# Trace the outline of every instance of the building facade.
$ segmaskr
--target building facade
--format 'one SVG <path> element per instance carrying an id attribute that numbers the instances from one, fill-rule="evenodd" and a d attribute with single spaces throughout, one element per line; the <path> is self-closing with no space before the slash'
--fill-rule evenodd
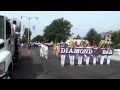
<path id="1" fill-rule="evenodd" d="M 113 33 L 109 32 L 105 34 L 105 39 L 106 43 L 110 44 L 111 42 L 112 44 L 111 36 L 112 38 L 112 34 Z"/>
<path id="2" fill-rule="evenodd" d="M 104 37 L 104 40 L 101 40 L 100 44 L 111 44 L 112 42 L 112 38 L 111 40 L 112 36 L 112 33 L 114 32 L 110 31 L 112 32 L 107 32 Z"/>

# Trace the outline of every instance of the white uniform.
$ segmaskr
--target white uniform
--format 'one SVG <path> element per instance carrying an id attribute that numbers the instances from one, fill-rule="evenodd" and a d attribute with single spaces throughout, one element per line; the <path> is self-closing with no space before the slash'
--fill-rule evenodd
<path id="1" fill-rule="evenodd" d="M 44 46 L 44 53 L 45 59 L 48 59 L 48 46 Z"/>
<path id="2" fill-rule="evenodd" d="M 79 54 L 76 54 L 76 58 L 78 61 L 79 57 Z"/>
<path id="3" fill-rule="evenodd" d="M 111 55 L 107 55 L 107 65 L 111 65 L 110 64 Z M 108 49 L 109 49 L 109 48 L 108 47 Z"/>
<path id="4" fill-rule="evenodd" d="M 42 44 L 38 46 L 40 46 L 40 58 L 41 56 L 44 57 L 44 50 L 45 52 L 44 48 L 45 50 L 45 45 Z"/>
<path id="5" fill-rule="evenodd" d="M 96 55 L 93 55 L 93 65 L 96 65 L 97 57 Z M 96 49 L 98 48 L 93 48 Z"/>
<path id="6" fill-rule="evenodd" d="M 44 54 L 45 49 L 44 51 L 45 47 L 45 45 L 43 45 L 41 46 L 42 52 L 42 57 L 44 57 L 45 52 Z"/>
<path id="7" fill-rule="evenodd" d="M 100 64 L 101 65 L 103 65 L 104 61 L 104 55 L 101 55 Z"/>
<path id="8" fill-rule="evenodd" d="M 74 66 L 75 54 L 70 54 L 70 66 Z"/>
<path id="9" fill-rule="evenodd" d="M 107 65 L 111 65 L 110 64 L 111 55 L 108 55 L 107 58 Z"/>
<path id="10" fill-rule="evenodd" d="M 82 65 L 82 61 L 83 55 L 80 55 L 79 53 L 78 60 L 78 64 L 79 66 Z M 81 48 L 83 47 L 79 47 L 77 48 Z"/>
<path id="11" fill-rule="evenodd" d="M 84 61 L 86 61 L 86 55 L 84 55 Z"/>
<path id="12" fill-rule="evenodd" d="M 61 54 L 61 66 L 64 66 L 65 62 L 65 59 L 66 55 L 65 54 Z M 62 45 L 61 47 L 63 47 Z"/>
<path id="13" fill-rule="evenodd" d="M 61 56 L 61 65 L 63 65 L 64 67 L 65 62 L 65 58 L 66 56 L 67 55 L 63 54 Z"/>
<path id="14" fill-rule="evenodd" d="M 78 61 L 79 55 L 80 54 L 76 54 L 75 56 L 75 60 L 76 58 Z M 75 48 L 78 48 L 76 45 Z"/>
<path id="15" fill-rule="evenodd" d="M 103 65 L 104 61 L 104 55 L 101 55 L 100 61 L 100 65 Z M 101 49 L 102 49 L 102 48 L 101 47 Z"/>
<path id="16" fill-rule="evenodd" d="M 86 65 L 89 66 L 90 55 L 86 55 Z M 85 47 L 88 48 L 92 48 L 90 47 Z"/>
<path id="17" fill-rule="evenodd" d="M 73 66 L 74 66 L 74 62 L 75 56 L 76 55 L 72 54 L 70 56 L 70 65 Z"/>
<path id="18" fill-rule="evenodd" d="M 40 57 L 44 56 L 42 55 L 43 53 L 42 49 L 42 45 L 38 45 L 40 46 Z"/>

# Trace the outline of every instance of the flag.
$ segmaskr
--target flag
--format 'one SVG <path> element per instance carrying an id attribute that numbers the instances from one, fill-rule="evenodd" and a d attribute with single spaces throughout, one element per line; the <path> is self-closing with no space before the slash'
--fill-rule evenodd
<path id="1" fill-rule="evenodd" d="M 32 28 L 35 32 L 35 24 Z"/>
<path id="2" fill-rule="evenodd" d="M 25 31 L 25 27 L 26 28 L 24 24 L 23 26 L 23 30 Z"/>

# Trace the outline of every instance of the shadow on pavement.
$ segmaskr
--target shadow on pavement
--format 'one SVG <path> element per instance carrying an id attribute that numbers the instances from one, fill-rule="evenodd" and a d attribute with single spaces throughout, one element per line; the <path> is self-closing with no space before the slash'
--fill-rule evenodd
<path id="1" fill-rule="evenodd" d="M 38 75 L 42 74 L 44 71 L 43 66 L 42 68 L 42 63 L 36 64 L 33 63 L 33 58 L 29 56 L 22 56 L 22 59 L 20 63 L 16 66 L 14 66 L 15 73 L 14 74 L 14 79 L 36 79 Z"/>

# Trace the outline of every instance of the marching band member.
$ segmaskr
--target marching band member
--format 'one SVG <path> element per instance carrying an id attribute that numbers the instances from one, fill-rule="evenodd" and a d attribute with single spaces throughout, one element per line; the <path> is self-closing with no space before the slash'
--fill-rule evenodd
<path id="1" fill-rule="evenodd" d="M 92 48 L 95 49 L 95 52 L 93 56 L 93 65 L 96 65 L 97 57 L 97 53 L 98 49 L 96 45 Z"/>
<path id="2" fill-rule="evenodd" d="M 75 48 L 78 48 L 79 47 L 77 43 L 77 41 L 75 41 Z M 76 58 L 78 61 L 79 54 L 76 54 L 75 56 L 75 60 Z"/>
<path id="3" fill-rule="evenodd" d="M 100 65 L 103 65 L 104 61 L 104 55 L 101 55 L 100 61 Z M 104 49 L 104 45 L 103 45 L 101 49 Z"/>
<path id="4" fill-rule="evenodd" d="M 69 47 L 73 47 L 73 40 L 70 40 L 68 48 Z M 72 54 L 69 54 L 69 58 L 70 60 L 70 55 Z"/>
<path id="5" fill-rule="evenodd" d="M 86 55 L 84 53 L 84 60 L 86 63 Z M 84 45 L 83 48 L 86 48 L 86 45 Z"/>
<path id="6" fill-rule="evenodd" d="M 86 55 L 86 65 L 89 66 L 90 55 Z M 89 44 L 89 42 L 86 48 L 91 48 Z"/>
<path id="7" fill-rule="evenodd" d="M 79 55 L 80 54 L 76 54 L 75 56 L 78 61 Z M 76 45 L 75 44 L 75 48 L 78 48 L 80 46 Z"/>
<path id="8" fill-rule="evenodd" d="M 61 67 L 64 67 L 66 54 L 61 54 Z M 66 46 L 62 44 L 61 47 L 65 47 Z"/>
<path id="9" fill-rule="evenodd" d="M 70 41 L 68 46 L 69 48 L 70 46 Z M 70 53 L 69 55 L 69 61 L 70 59 Z"/>
<path id="10" fill-rule="evenodd" d="M 43 43 L 42 47 L 42 51 L 43 51 L 42 57 L 45 57 L 45 44 Z"/>
<path id="11" fill-rule="evenodd" d="M 100 54 L 100 46 L 97 47 L 96 55 L 97 53 L 97 57 L 96 61 L 98 61 Z"/>
<path id="12" fill-rule="evenodd" d="M 107 65 L 111 65 L 110 64 L 111 55 L 107 55 Z M 110 45 L 109 47 L 108 45 L 108 50 L 111 49 Z"/>
<path id="13" fill-rule="evenodd" d="M 56 53 L 56 48 L 57 50 L 56 45 L 57 44 L 54 44 L 53 49 L 53 55 L 57 54 Z"/>
<path id="14" fill-rule="evenodd" d="M 74 67 L 74 64 L 75 54 L 70 54 L 70 66 L 73 67 Z M 74 45 L 70 48 L 74 48 L 76 46 L 73 44 L 71 45 Z"/>
<path id="15" fill-rule="evenodd" d="M 78 60 L 78 66 L 83 66 L 82 63 L 82 61 L 83 55 L 80 55 L 79 53 Z M 83 46 L 81 42 L 80 45 L 78 48 L 83 48 Z"/>
<path id="16" fill-rule="evenodd" d="M 58 59 L 59 56 L 60 46 L 61 45 L 57 44 L 56 49 L 56 55 Z"/>
<path id="17" fill-rule="evenodd" d="M 43 52 L 44 54 L 43 49 L 43 45 L 42 42 L 40 46 L 39 44 L 40 50 L 40 57 L 43 57 L 44 56 Z"/>
<path id="18" fill-rule="evenodd" d="M 48 46 L 46 44 L 44 47 L 44 53 L 45 59 L 48 59 Z"/>

